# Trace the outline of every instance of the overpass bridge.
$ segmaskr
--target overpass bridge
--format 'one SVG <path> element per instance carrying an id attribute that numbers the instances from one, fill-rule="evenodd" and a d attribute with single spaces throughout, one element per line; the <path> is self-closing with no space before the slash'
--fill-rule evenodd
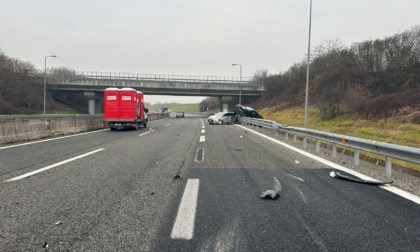
<path id="1" fill-rule="evenodd" d="M 264 86 L 262 81 L 246 77 L 241 80 L 237 77 L 203 76 L 172 75 L 154 74 L 114 73 L 105 72 L 73 72 L 69 73 L 61 73 L 49 74 L 47 80 L 47 88 L 51 90 L 84 92 L 89 100 L 89 114 L 100 113 L 103 101 L 103 90 L 109 87 L 116 87 L 120 88 L 127 87 L 133 88 L 142 92 L 146 95 L 163 95 L 186 96 L 207 96 L 218 97 L 222 104 L 222 108 L 226 107 L 228 102 L 234 97 L 238 97 L 240 93 L 244 97 L 260 97 L 264 91 Z"/>

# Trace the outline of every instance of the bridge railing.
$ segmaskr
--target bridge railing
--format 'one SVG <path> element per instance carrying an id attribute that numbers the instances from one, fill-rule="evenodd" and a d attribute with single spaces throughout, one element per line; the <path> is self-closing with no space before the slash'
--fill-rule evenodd
<path id="1" fill-rule="evenodd" d="M 239 77 L 213 76 L 180 75 L 160 74 L 149 74 L 127 73 L 105 72 L 74 72 L 72 73 L 55 73 L 50 75 L 54 78 L 59 81 L 71 82 L 77 81 L 90 80 L 113 81 L 128 81 L 139 82 L 143 81 L 154 82 L 159 82 L 172 83 L 170 82 L 213 84 L 215 83 L 220 84 L 232 85 L 255 86 L 263 86 L 263 81 L 248 77 L 242 77 L 242 82 Z"/>

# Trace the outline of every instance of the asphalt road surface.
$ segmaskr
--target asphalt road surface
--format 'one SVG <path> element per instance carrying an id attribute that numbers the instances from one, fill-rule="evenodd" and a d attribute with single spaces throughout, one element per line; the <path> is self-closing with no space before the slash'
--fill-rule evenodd
<path id="1" fill-rule="evenodd" d="M 115 131 L 106 130 L 24 143 L 0 146 L 0 251 L 296 251 L 420 251 L 420 205 L 412 201 L 378 187 L 331 178 L 329 174 L 335 169 L 260 136 L 249 129 L 235 125 L 209 125 L 204 118 L 188 117 L 184 118 L 170 118 L 149 122 L 150 129 Z M 263 190 L 273 190 L 280 195 L 276 200 L 260 199 Z"/>

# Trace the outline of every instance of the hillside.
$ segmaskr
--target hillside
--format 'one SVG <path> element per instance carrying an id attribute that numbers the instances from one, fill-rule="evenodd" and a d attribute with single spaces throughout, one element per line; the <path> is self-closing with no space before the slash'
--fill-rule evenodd
<path id="1" fill-rule="evenodd" d="M 338 40 L 325 41 L 314 48 L 310 63 L 309 94 L 309 103 L 312 107 L 317 109 L 320 117 L 326 120 L 342 116 L 349 116 L 358 118 L 379 120 L 390 118 L 398 119 L 402 123 L 420 124 L 420 25 L 411 29 L 386 38 L 360 42 L 347 46 Z M 304 60 L 290 67 L 287 71 L 266 78 L 265 82 L 266 94 L 254 106 L 258 108 L 270 107 L 271 111 L 275 112 L 290 108 L 302 107 L 305 101 L 305 89 L 307 65 Z"/>
<path id="2" fill-rule="evenodd" d="M 309 109 L 308 124 L 308 128 L 334 133 L 357 137 L 373 140 L 420 148 L 420 124 L 414 123 L 402 122 L 401 117 L 399 116 L 392 116 L 385 119 L 369 119 L 353 115 L 345 115 L 330 119 L 323 119 L 318 109 L 313 107 Z M 303 127 L 304 115 L 304 111 L 303 107 L 299 108 L 290 108 L 277 111 L 275 109 L 267 107 L 258 111 L 263 115 L 265 119 L 276 121 L 290 126 Z"/>

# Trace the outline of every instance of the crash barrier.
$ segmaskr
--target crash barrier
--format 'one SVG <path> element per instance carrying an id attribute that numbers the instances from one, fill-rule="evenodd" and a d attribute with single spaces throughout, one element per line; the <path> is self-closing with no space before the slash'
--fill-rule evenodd
<path id="1" fill-rule="evenodd" d="M 11 115 L 9 116 L 0 116 L 0 144 L 4 144 L 39 139 L 47 137 L 72 134 L 76 133 L 106 128 L 102 125 L 103 119 L 103 115 Z M 169 117 L 169 113 L 148 113 L 148 120 L 150 121 L 157 120 L 165 117 Z"/>
<path id="2" fill-rule="evenodd" d="M 299 136 L 303 138 L 303 145 L 305 149 L 307 146 L 308 138 L 314 139 L 316 143 L 316 152 L 320 154 L 321 141 L 331 143 L 332 145 L 332 154 L 333 158 L 337 158 L 337 145 L 353 148 L 354 150 L 354 159 L 353 161 L 356 166 L 360 166 L 360 151 L 364 151 L 380 155 L 385 157 L 385 176 L 390 177 L 392 173 L 392 160 L 393 158 L 417 164 L 420 164 L 420 149 L 418 148 L 410 147 L 365 139 L 325 132 L 309 129 L 294 127 L 281 124 L 273 121 L 260 119 L 240 117 L 240 124 L 252 125 L 263 128 L 270 129 L 275 131 L 284 133 L 285 137 L 285 140 L 289 140 L 289 135 L 293 136 L 293 142 L 296 143 Z"/>

